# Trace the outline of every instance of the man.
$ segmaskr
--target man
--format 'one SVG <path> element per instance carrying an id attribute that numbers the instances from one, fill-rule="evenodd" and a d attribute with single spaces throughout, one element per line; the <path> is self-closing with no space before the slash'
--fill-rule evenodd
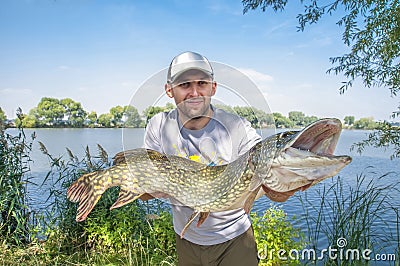
<path id="1" fill-rule="evenodd" d="M 213 69 L 207 58 L 197 53 L 191 52 L 184 52 L 173 59 L 169 67 L 165 87 L 166 94 L 175 101 L 177 108 L 167 113 L 159 113 L 150 120 L 146 129 L 144 148 L 155 150 L 165 154 L 182 156 L 209 165 L 217 165 L 226 164 L 233 161 L 262 139 L 245 119 L 216 108 L 211 105 L 211 98 L 216 94 L 217 84 L 214 80 L 214 74 Z M 197 227 L 196 223 L 192 223 L 187 230 L 182 240 L 179 235 L 193 212 L 189 207 L 183 206 L 175 200 L 171 198 L 174 230 L 177 234 L 176 240 L 179 265 L 224 265 L 228 266 L 241 265 L 249 266 L 258 264 L 257 251 L 252 228 L 248 215 L 241 209 L 211 213 L 201 226 Z M 141 197 L 145 200 L 153 197 L 147 194 Z M 287 199 L 285 194 L 283 200 Z"/>

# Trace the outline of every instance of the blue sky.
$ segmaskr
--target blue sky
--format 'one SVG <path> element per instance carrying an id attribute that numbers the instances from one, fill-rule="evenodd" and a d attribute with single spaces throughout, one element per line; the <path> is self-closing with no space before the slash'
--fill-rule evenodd
<path id="1" fill-rule="evenodd" d="M 298 32 L 296 15 L 303 9 L 296 1 L 292 1 L 284 12 L 272 12 L 250 11 L 243 16 L 241 0 L 132 1 L 24 0 L 3 0 L 0 11 L 0 106 L 9 118 L 15 117 L 15 111 L 20 106 L 26 113 L 38 103 L 42 97 L 71 98 L 81 103 L 86 111 L 95 111 L 99 114 L 108 112 L 111 107 L 118 105 L 127 105 L 134 92 L 144 81 L 168 66 L 172 58 L 181 52 L 190 50 L 202 53 L 212 61 L 223 63 L 243 71 L 256 83 L 266 98 L 271 110 L 286 115 L 290 111 L 302 111 L 306 114 L 321 117 L 337 117 L 342 119 L 347 115 L 353 115 L 358 119 L 362 117 L 373 117 L 377 119 L 388 119 L 391 112 L 397 109 L 399 99 L 390 97 L 389 90 L 382 88 L 364 88 L 360 82 L 342 96 L 338 90 L 344 77 L 325 73 L 330 66 L 329 57 L 340 55 L 348 51 L 341 41 L 341 29 L 335 23 L 340 16 L 326 17 L 319 23 L 307 27 L 304 32 Z M 164 85 L 160 84 L 160 93 Z"/>

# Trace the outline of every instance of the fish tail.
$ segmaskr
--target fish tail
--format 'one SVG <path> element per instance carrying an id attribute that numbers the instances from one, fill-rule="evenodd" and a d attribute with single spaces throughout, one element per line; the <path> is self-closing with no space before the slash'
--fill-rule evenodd
<path id="1" fill-rule="evenodd" d="M 139 194 L 132 191 L 123 189 L 121 188 L 118 199 L 114 203 L 110 208 L 110 210 L 121 207 L 137 199 L 143 195 L 144 193 Z"/>
<path id="2" fill-rule="evenodd" d="M 70 201 L 75 202 L 79 202 L 77 211 L 76 220 L 78 222 L 85 220 L 96 204 L 99 200 L 101 196 L 107 188 L 107 187 L 97 185 L 93 184 L 93 180 L 99 175 L 105 175 L 104 171 L 97 171 L 99 172 L 94 172 L 83 175 L 70 186 L 67 192 L 67 197 Z"/>

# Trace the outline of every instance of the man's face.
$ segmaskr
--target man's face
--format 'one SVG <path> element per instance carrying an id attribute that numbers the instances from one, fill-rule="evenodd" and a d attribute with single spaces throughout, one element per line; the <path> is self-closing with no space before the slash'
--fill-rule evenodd
<path id="1" fill-rule="evenodd" d="M 216 82 L 213 82 L 211 77 L 199 70 L 190 70 L 180 75 L 172 84 L 166 86 L 166 92 L 169 97 L 174 98 L 176 104 L 179 111 L 188 118 L 194 118 L 208 115 L 211 98 L 216 93 Z"/>

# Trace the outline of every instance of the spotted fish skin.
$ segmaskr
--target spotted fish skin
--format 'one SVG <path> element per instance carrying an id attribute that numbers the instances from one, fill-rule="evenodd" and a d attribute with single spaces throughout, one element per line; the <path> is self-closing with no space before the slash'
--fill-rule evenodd
<path id="1" fill-rule="evenodd" d="M 250 154 L 246 154 L 232 164 L 217 166 L 209 166 L 177 156 L 168 156 L 152 150 L 142 149 L 137 149 L 117 154 L 114 161 L 115 165 L 107 169 L 83 175 L 68 188 L 67 195 L 68 199 L 73 202 L 79 202 L 76 219 L 78 221 L 84 220 L 107 189 L 114 186 L 120 186 L 119 197 L 111 208 L 120 207 L 138 198 L 145 193 L 152 193 L 161 191 L 173 197 L 186 206 L 189 206 L 200 212 L 220 211 L 229 208 L 244 192 L 248 193 L 248 188 L 253 176 L 253 171 L 246 165 Z"/>
<path id="2" fill-rule="evenodd" d="M 349 156 L 333 156 L 333 152 L 336 146 L 341 130 L 341 122 L 337 119 L 322 119 L 297 132 L 289 131 L 273 135 L 263 140 L 233 162 L 225 165 L 217 166 L 209 166 L 181 157 L 162 154 L 156 151 L 144 149 L 136 149 L 118 153 L 115 157 L 113 166 L 107 169 L 83 175 L 71 185 L 67 192 L 68 199 L 74 202 L 79 202 L 76 221 L 84 221 L 104 192 L 109 188 L 115 186 L 120 186 L 120 193 L 118 198 L 111 208 L 117 208 L 135 200 L 145 193 L 164 192 L 184 205 L 193 208 L 194 212 L 186 227 L 200 214 L 198 226 L 206 219 L 209 212 L 213 212 L 241 208 L 248 212 L 252 206 L 255 199 L 262 195 L 261 188 L 266 187 L 275 192 L 286 192 L 308 187 L 336 174 L 352 160 Z"/>

